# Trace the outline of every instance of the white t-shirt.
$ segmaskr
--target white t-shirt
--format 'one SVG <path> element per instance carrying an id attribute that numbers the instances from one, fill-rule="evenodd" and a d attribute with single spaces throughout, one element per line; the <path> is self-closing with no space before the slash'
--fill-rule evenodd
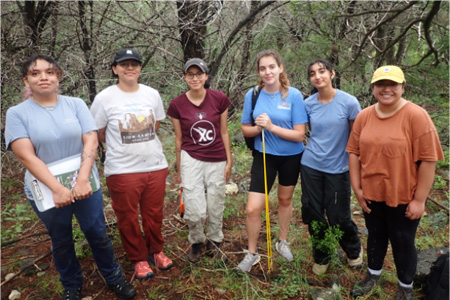
<path id="1" fill-rule="evenodd" d="M 104 172 L 105 176 L 121 174 L 157 171 L 168 167 L 161 143 L 156 134 L 155 129 L 155 123 L 165 118 L 165 114 L 161 98 L 158 92 L 154 89 L 140 83 L 138 91 L 131 93 L 125 92 L 119 89 L 116 85 L 108 87 L 99 93 L 95 98 L 91 108 L 91 112 L 94 118 L 96 125 L 99 129 L 106 128 L 106 156 Z"/>

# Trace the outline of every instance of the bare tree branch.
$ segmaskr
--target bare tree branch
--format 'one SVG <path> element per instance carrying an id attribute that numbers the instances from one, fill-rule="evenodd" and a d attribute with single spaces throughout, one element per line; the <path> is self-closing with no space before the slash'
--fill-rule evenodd
<path id="1" fill-rule="evenodd" d="M 229 35 L 229 36 L 221 50 L 218 56 L 212 64 L 210 69 L 210 73 L 213 77 L 217 72 L 219 66 L 224 56 L 229 50 L 230 46 L 232 42 L 236 37 L 237 33 L 248 23 L 253 21 L 256 15 L 267 7 L 271 5 L 277 1 L 267 1 L 260 6 L 258 7 L 243 19 L 233 30 Z"/>
<path id="2" fill-rule="evenodd" d="M 381 22 L 379 23 L 368 31 L 363 38 L 360 44 L 357 52 L 353 57 L 349 65 L 348 66 L 352 65 L 357 59 L 360 55 L 366 41 L 372 33 L 376 31 L 376 30 L 384 25 L 389 22 L 393 20 L 399 15 L 411 7 L 415 5 L 418 1 L 411 1 L 411 2 L 401 9 L 397 10 L 395 14 L 387 18 Z"/>

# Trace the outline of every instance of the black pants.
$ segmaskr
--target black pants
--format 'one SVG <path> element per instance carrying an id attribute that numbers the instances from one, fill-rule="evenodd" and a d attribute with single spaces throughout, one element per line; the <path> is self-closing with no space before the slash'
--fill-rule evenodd
<path id="1" fill-rule="evenodd" d="M 400 205 L 394 208 L 386 205 L 385 202 L 378 202 L 372 201 L 368 206 L 371 210 L 370 214 L 364 213 L 367 228 L 369 233 L 367 244 L 368 268 L 375 270 L 381 270 L 388 247 L 388 242 L 391 242 L 395 265 L 396 265 L 398 279 L 403 283 L 408 284 L 412 283 L 416 272 L 417 262 L 417 251 L 415 245 L 415 236 L 420 219 L 415 220 L 411 220 L 405 217 L 405 212 L 408 205 Z"/>
<path id="2" fill-rule="evenodd" d="M 358 257 L 361 249 L 361 245 L 356 224 L 351 219 L 350 202 L 351 193 L 350 184 L 349 173 L 347 172 L 340 174 L 331 174 L 323 172 L 301 165 L 302 208 L 302 216 L 304 223 L 308 224 L 309 234 L 317 239 L 323 239 L 326 231 L 329 227 L 338 225 L 340 230 L 343 231 L 343 235 L 339 242 L 342 248 L 349 258 L 354 259 Z M 327 252 L 321 251 L 313 242 L 313 256 L 316 263 L 321 264 L 327 264 L 330 260 L 330 256 Z M 311 224 L 312 220 L 318 222 L 320 226 L 319 230 L 313 231 Z"/>

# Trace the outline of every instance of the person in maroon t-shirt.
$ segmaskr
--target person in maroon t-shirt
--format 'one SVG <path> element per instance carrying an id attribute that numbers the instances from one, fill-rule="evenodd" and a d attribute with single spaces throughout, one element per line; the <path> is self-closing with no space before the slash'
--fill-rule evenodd
<path id="1" fill-rule="evenodd" d="M 231 150 L 227 126 L 228 107 L 232 103 L 225 94 L 219 91 L 209 89 L 207 64 L 199 58 L 194 58 L 187 61 L 184 67 L 184 79 L 189 87 L 188 91 L 173 99 L 170 104 L 167 113 L 171 118 L 176 137 L 176 151 L 177 179 L 183 188 L 183 197 L 185 204 L 185 213 L 184 217 L 189 228 L 189 235 L 188 239 L 192 246 L 187 259 L 194 263 L 199 261 L 206 239 L 208 253 L 212 255 L 219 252 L 220 244 L 223 240 L 222 224 L 225 199 L 225 184 L 230 179 L 232 165 Z M 208 228 L 205 235 L 204 228 L 206 217 L 208 217 Z"/>

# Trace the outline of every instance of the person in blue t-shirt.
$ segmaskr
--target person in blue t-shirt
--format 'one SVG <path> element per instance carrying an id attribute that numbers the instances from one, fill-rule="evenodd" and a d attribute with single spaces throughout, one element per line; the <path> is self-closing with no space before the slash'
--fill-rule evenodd
<path id="1" fill-rule="evenodd" d="M 54 261 L 64 288 L 63 299 L 81 299 L 81 290 L 83 278 L 82 271 L 75 252 L 74 246 L 72 220 L 74 214 L 77 219 L 81 229 L 90 245 L 94 259 L 100 272 L 107 284 L 119 297 L 130 299 L 137 295 L 134 287 L 125 279 L 121 268 L 116 260 L 111 242 L 107 234 L 103 209 L 103 200 L 101 188 L 94 192 L 89 181 L 91 171 L 96 173 L 95 160 L 97 145 L 97 129 L 88 108 L 83 100 L 58 94 L 59 81 L 62 76 L 62 70 L 52 58 L 42 55 L 34 55 L 27 59 L 22 68 L 22 77 L 26 87 L 25 101 L 9 109 L 6 114 L 5 141 L 7 149 L 12 151 L 26 168 L 25 178 L 29 177 L 30 173 L 52 191 L 55 206 L 45 211 L 39 211 L 35 202 L 43 200 L 33 198 L 29 179 L 25 181 L 25 192 L 34 211 L 45 225 L 50 236 Z M 76 181 L 71 188 L 64 187 L 52 174 L 46 165 L 75 155 L 80 155 L 81 164 Z"/>
<path id="2" fill-rule="evenodd" d="M 307 75 L 314 88 L 311 96 L 304 101 L 309 121 L 310 138 L 307 144 L 301 161 L 302 215 L 304 223 L 308 225 L 309 232 L 313 241 L 313 256 L 315 262 L 312 269 L 316 275 L 322 275 L 327 271 L 330 260 L 330 254 L 319 245 L 324 238 L 327 227 L 336 226 L 344 233 L 339 242 L 347 256 L 347 261 L 350 266 L 357 266 L 362 264 L 362 250 L 357 227 L 351 218 L 350 203 L 351 194 L 348 161 L 348 155 L 345 150 L 353 122 L 361 109 L 359 103 L 355 97 L 351 95 L 333 87 L 332 82 L 335 72 L 331 63 L 325 60 L 318 59 L 310 63 L 307 70 Z M 311 223 L 317 222 L 317 227 Z"/>
<path id="3" fill-rule="evenodd" d="M 253 162 L 251 172 L 251 180 L 248 197 L 246 223 L 248 236 L 248 250 L 246 255 L 237 267 L 240 271 L 249 272 L 253 265 L 259 262 L 260 257 L 257 251 L 257 242 L 261 227 L 261 214 L 265 207 L 265 192 L 262 135 L 264 129 L 267 178 L 267 187 L 269 192 L 278 173 L 278 200 L 279 206 L 278 210 L 279 240 L 276 244 L 276 249 L 287 261 L 292 261 L 293 257 L 287 241 L 288 230 L 292 213 L 292 198 L 295 186 L 298 180 L 301 156 L 304 149 L 303 142 L 305 131 L 305 125 L 308 121 L 303 101 L 303 97 L 300 91 L 290 86 L 280 55 L 275 50 L 266 50 L 259 53 L 256 60 L 257 71 L 260 77 L 259 85 L 260 93 L 255 107 L 252 113 L 252 89 L 246 93 L 241 121 L 243 136 L 248 137 L 255 137 L 255 151 L 253 151 Z M 256 124 L 251 124 L 253 119 Z"/>

